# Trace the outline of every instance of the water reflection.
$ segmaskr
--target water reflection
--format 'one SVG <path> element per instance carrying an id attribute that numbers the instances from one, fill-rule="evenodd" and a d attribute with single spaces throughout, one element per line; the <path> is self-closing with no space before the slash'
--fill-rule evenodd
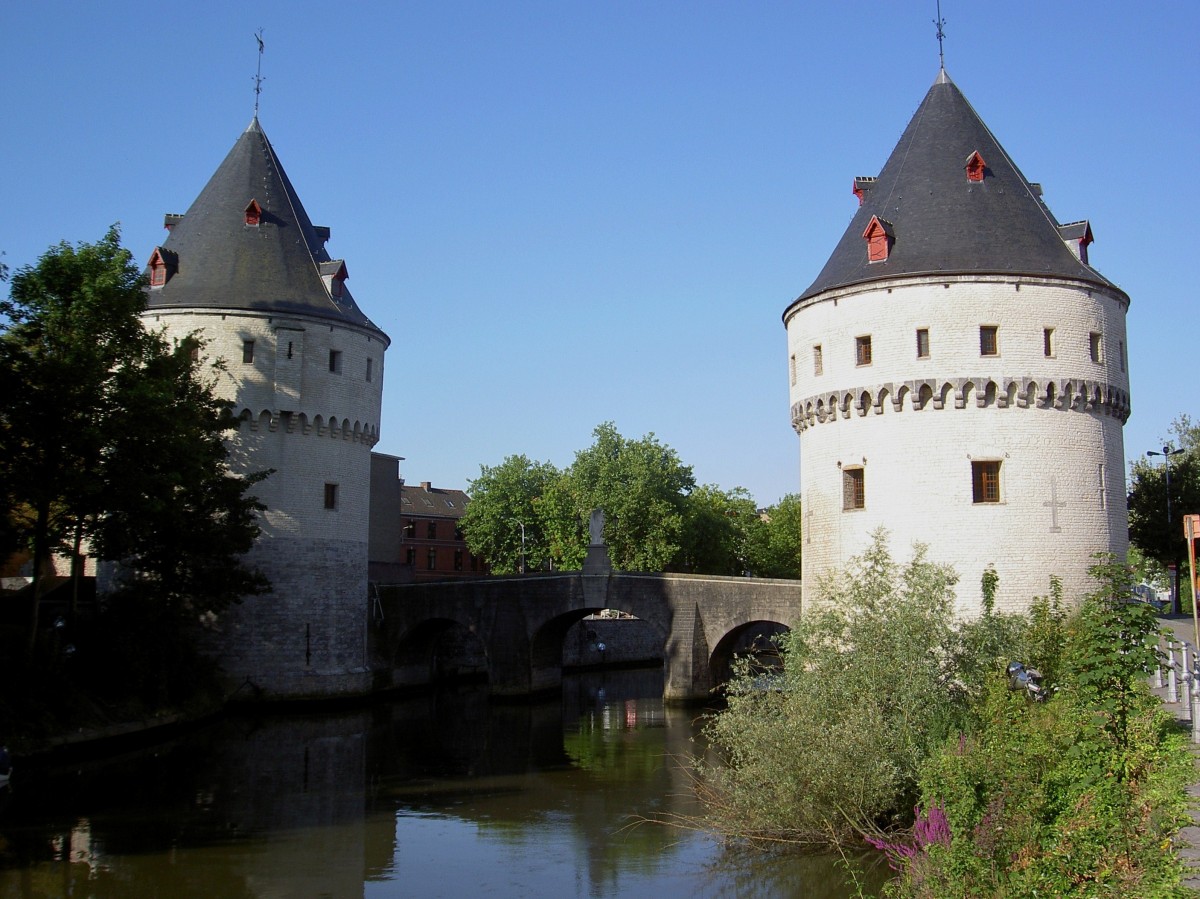
<path id="1" fill-rule="evenodd" d="M 0 796 L 0 897 L 71 896 L 387 897 L 400 896 L 749 896 L 802 895 L 837 898 L 849 894 L 828 859 L 729 858 L 704 835 L 652 825 L 635 826 L 639 818 L 697 813 L 686 777 L 672 760 L 697 750 L 691 713 L 661 704 L 662 674 L 657 671 L 590 673 L 566 679 L 561 702 L 497 705 L 480 689 L 455 690 L 319 716 L 231 717 L 196 734 L 103 763 L 39 770 L 25 766 L 12 790 Z"/>

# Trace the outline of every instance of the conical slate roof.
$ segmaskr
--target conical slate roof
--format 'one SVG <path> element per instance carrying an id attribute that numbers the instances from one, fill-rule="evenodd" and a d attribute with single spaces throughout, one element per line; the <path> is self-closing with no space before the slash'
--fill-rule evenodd
<path id="1" fill-rule="evenodd" d="M 336 299 L 321 276 L 337 269 L 323 245 L 329 230 L 314 227 L 256 117 L 242 135 L 183 217 L 167 216 L 173 227 L 160 253 L 169 263 L 169 277 L 163 286 L 148 289 L 148 309 L 198 307 L 311 315 L 379 330 L 360 310 L 343 284 Z M 248 224 L 248 211 L 255 203 L 258 224 Z"/>
<path id="2" fill-rule="evenodd" d="M 856 188 L 866 188 L 862 204 L 818 277 L 796 302 L 835 288 L 910 275 L 945 274 L 993 274 L 1072 278 L 1122 292 L 1068 249 L 1055 217 L 943 69 L 925 97 L 876 180 L 855 180 Z M 870 262 L 864 232 L 877 216 L 891 240 L 886 260 Z M 977 152 L 986 166 L 982 181 L 968 180 L 967 164 Z"/>

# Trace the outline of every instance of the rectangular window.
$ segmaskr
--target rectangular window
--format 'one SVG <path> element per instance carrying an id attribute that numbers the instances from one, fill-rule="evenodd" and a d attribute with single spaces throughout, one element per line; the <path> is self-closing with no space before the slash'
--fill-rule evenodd
<path id="1" fill-rule="evenodd" d="M 921 328 L 916 330 L 916 340 L 917 358 L 929 358 L 930 354 L 930 347 L 929 330 L 926 328 Z"/>
<path id="2" fill-rule="evenodd" d="M 405 525 L 404 536 L 410 539 L 415 539 L 416 528 L 416 524 L 415 520 L 409 519 Z"/>
<path id="3" fill-rule="evenodd" d="M 856 366 L 862 366 L 871 365 L 872 359 L 871 336 L 860 336 L 856 338 Z"/>
<path id="4" fill-rule="evenodd" d="M 1054 357 L 1054 335 L 1055 329 L 1051 327 L 1043 328 L 1043 351 L 1045 357 L 1050 358 Z"/>
<path id="5" fill-rule="evenodd" d="M 854 468 L 843 468 L 843 511 L 865 509 L 865 486 L 864 469 L 860 467 Z"/>
<path id="6" fill-rule="evenodd" d="M 368 357 L 366 361 L 366 370 L 365 379 L 368 383 L 372 381 L 373 371 L 373 359 Z"/>
<path id="7" fill-rule="evenodd" d="M 337 509 L 337 500 L 338 484 L 326 483 L 324 486 L 324 507 L 327 509 Z"/>
<path id="8" fill-rule="evenodd" d="M 973 502 L 977 504 L 984 503 L 1000 503 L 1000 461 L 972 461 Z"/>
<path id="9" fill-rule="evenodd" d="M 255 342 L 252 340 L 245 340 L 243 343 L 243 363 L 252 363 L 254 358 L 254 348 Z"/>
<path id="10" fill-rule="evenodd" d="M 1119 341 L 1119 362 L 1120 372 L 1126 372 L 1126 354 L 1124 341 Z"/>
<path id="11" fill-rule="evenodd" d="M 1107 489 L 1105 463 L 1098 463 L 1098 470 L 1099 506 L 1101 510 L 1106 510 L 1106 495 Z"/>
<path id="12" fill-rule="evenodd" d="M 341 373 L 342 367 L 341 361 L 342 357 L 342 352 L 335 350 L 329 350 L 329 371 L 332 373 Z"/>
<path id="13" fill-rule="evenodd" d="M 1089 354 L 1092 362 L 1099 364 L 1103 362 L 1102 344 L 1102 338 L 1100 333 L 1092 331 L 1089 335 Z"/>
<path id="14" fill-rule="evenodd" d="M 998 355 L 998 330 L 997 326 L 980 326 L 980 350 L 981 356 L 993 356 Z"/>
<path id="15" fill-rule="evenodd" d="M 436 522 L 427 522 L 427 539 L 432 540 L 437 539 L 437 527 Z"/>
<path id="16" fill-rule="evenodd" d="M 819 376 L 823 374 L 823 355 L 821 345 L 813 345 L 813 359 L 814 375 Z"/>
<path id="17" fill-rule="evenodd" d="M 790 357 L 789 363 L 790 381 L 791 385 L 795 385 L 797 376 L 796 369 L 796 358 L 793 353 Z"/>
<path id="18" fill-rule="evenodd" d="M 436 548 L 430 547 L 427 552 L 427 570 L 431 571 L 436 570 L 437 564 L 437 552 Z"/>
<path id="19" fill-rule="evenodd" d="M 406 549 L 406 564 L 411 566 L 415 565 L 416 553 L 416 548 L 411 546 Z"/>
<path id="20" fill-rule="evenodd" d="M 463 551 L 455 549 L 453 561 L 455 571 L 463 571 Z"/>

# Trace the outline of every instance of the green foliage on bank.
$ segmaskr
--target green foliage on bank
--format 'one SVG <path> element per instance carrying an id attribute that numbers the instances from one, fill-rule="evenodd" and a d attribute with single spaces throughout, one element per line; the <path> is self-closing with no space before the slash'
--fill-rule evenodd
<path id="1" fill-rule="evenodd" d="M 110 723 L 105 719 L 176 707 L 202 694 L 211 668 L 194 648 L 198 629 L 213 626 L 230 605 L 271 589 L 265 577 L 243 561 L 259 533 L 260 505 L 251 489 L 266 473 L 245 477 L 233 472 L 226 438 L 240 425 L 230 403 L 217 393 L 221 362 L 205 362 L 201 334 L 174 341 L 144 325 L 146 279 L 114 228 L 96 243 L 60 244 L 12 274 L 7 298 L 0 298 L 0 565 L 15 568 L 26 561 L 33 583 L 2 598 L 0 606 L 0 728 L 6 734 L 40 734 Z M 84 557 L 111 564 L 111 589 L 96 602 L 85 602 Z M 70 563 L 67 584 L 55 574 L 54 559 Z"/>
<path id="2" fill-rule="evenodd" d="M 1156 660 L 1157 622 L 1150 606 L 1130 601 L 1128 568 L 1105 557 L 1094 567 L 1098 590 L 1067 612 L 1057 584 L 1023 616 L 996 615 L 987 602 L 989 579 L 981 583 L 985 612 L 972 622 L 955 621 L 953 572 L 918 554 L 904 566 L 892 560 L 882 533 L 841 579 L 824 584 L 822 601 L 782 643 L 783 673 L 773 682 L 749 670 L 730 687 L 727 708 L 712 717 L 705 732 L 720 762 L 696 764 L 712 827 L 733 841 L 756 845 L 861 846 L 864 840 L 883 850 L 899 872 L 888 893 L 900 897 L 1186 895 L 1172 838 L 1185 821 L 1185 785 L 1195 778 L 1192 759 L 1178 727 L 1149 690 L 1147 678 Z M 1046 701 L 1010 687 L 1005 665 L 1015 659 L 1043 672 Z"/>

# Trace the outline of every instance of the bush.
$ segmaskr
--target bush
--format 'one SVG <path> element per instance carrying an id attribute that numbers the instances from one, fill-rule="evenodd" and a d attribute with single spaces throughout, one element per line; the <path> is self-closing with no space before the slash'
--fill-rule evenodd
<path id="1" fill-rule="evenodd" d="M 1032 703 L 994 677 L 969 729 L 943 746 L 925 765 L 921 776 L 922 804 L 945 808 L 950 839 L 898 856 L 903 876 L 891 885 L 891 895 L 911 897 L 972 896 L 1018 896 L 1177 895 L 1182 863 L 1167 847 L 1185 818 L 1184 786 L 1194 778 L 1193 762 L 1182 735 L 1148 688 L 1146 676 L 1154 660 L 1155 621 L 1144 605 L 1127 602 L 1124 569 L 1106 557 L 1093 570 L 1101 586 L 1069 620 L 1060 620 L 1043 608 L 1029 631 L 1047 652 L 1055 631 L 1062 636 L 1060 689 L 1048 703 Z"/>
<path id="2" fill-rule="evenodd" d="M 891 826 L 905 819 L 918 794 L 917 781 L 921 763 L 961 721 L 963 707 L 953 686 L 953 570 L 928 561 L 920 547 L 905 567 L 893 562 L 881 531 L 865 554 L 853 561 L 844 581 L 822 585 L 823 603 L 781 641 L 782 675 L 764 690 L 762 678 L 748 672 L 730 685 L 727 708 L 709 719 L 704 733 L 722 760 L 718 765 L 699 765 L 701 790 L 716 827 L 728 836 L 757 843 L 780 842 L 819 844 L 854 842 L 864 829 Z"/>

